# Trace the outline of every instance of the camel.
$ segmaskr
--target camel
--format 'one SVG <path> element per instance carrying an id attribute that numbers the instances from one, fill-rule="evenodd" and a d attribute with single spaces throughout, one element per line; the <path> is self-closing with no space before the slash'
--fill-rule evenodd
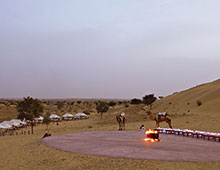
<path id="1" fill-rule="evenodd" d="M 150 111 L 145 112 L 147 113 L 151 120 L 157 121 L 156 122 L 156 126 L 159 127 L 159 123 L 161 122 L 165 122 L 170 126 L 168 127 L 172 128 L 171 123 L 171 119 L 169 115 L 167 113 L 163 114 L 157 114 L 157 116 L 153 116 L 152 112 Z"/>
<path id="2" fill-rule="evenodd" d="M 119 125 L 119 131 L 125 130 L 125 121 L 126 119 L 124 115 L 120 114 L 121 115 L 117 115 L 116 118 L 117 121 Z"/>

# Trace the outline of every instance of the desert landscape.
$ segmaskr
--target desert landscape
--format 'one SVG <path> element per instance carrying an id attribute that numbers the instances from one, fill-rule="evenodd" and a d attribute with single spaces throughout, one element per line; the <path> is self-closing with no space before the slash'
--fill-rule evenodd
<path id="1" fill-rule="evenodd" d="M 8 1 L 1 0 L 0 5 L 0 162 L 0 170 L 220 170 L 220 52 L 219 48 L 220 40 L 220 1 L 190 0 L 179 1 L 171 0 L 143 1 L 111 0 L 107 1 L 99 0 L 40 0 L 34 1 L 26 0 Z"/>
<path id="2" fill-rule="evenodd" d="M 46 125 L 41 124 L 34 127 L 34 135 L 28 135 L 0 136 L 0 142 L 1 150 L 0 169 L 162 169 L 216 169 L 220 168 L 220 161 L 208 162 L 195 162 L 173 161 L 163 161 L 135 159 L 117 158 L 98 156 L 93 156 L 85 154 L 75 154 L 54 149 L 46 146 L 42 144 L 41 139 L 46 131 Z M 220 117 L 219 112 L 219 105 L 217 104 L 220 99 L 220 80 L 209 83 L 200 85 L 192 88 L 157 100 L 153 103 L 152 108 L 153 113 L 164 111 L 170 114 L 172 118 L 172 124 L 174 128 L 200 130 L 215 132 L 219 132 L 219 121 Z M 53 136 L 78 132 L 111 131 L 118 131 L 118 125 L 115 116 L 121 112 L 125 112 L 127 118 L 126 127 L 126 131 L 137 131 L 142 123 L 147 128 L 155 128 L 155 122 L 150 119 L 142 108 L 149 108 L 150 106 L 143 104 L 133 104 L 129 101 L 116 101 L 116 105 L 110 107 L 108 111 L 104 113 L 102 119 L 95 109 L 95 105 L 93 100 L 85 100 L 81 102 L 74 102 L 73 106 L 71 105 L 72 110 L 65 104 L 60 110 L 53 104 L 48 105 L 48 102 L 55 103 L 58 101 L 50 100 L 45 101 L 41 100 L 47 110 L 49 110 L 60 115 L 68 110 L 72 113 L 86 110 L 91 113 L 89 119 L 66 121 L 60 122 L 58 126 L 54 123 L 50 123 L 51 128 L 50 132 Z M 1 100 L 1 121 L 5 120 L 9 120 L 17 116 L 16 108 L 12 102 L 17 102 L 14 100 Z M 162 122 L 160 127 L 168 127 L 168 123 Z M 197 100 L 201 101 L 201 105 L 198 106 Z M 69 102 L 70 99 L 61 101 Z M 2 103 L 9 103 L 6 105 Z M 109 102 L 108 100 L 104 102 Z"/>

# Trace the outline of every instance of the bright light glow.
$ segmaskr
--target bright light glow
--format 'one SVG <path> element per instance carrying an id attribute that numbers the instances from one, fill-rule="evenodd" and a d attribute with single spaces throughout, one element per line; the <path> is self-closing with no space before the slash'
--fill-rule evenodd
<path id="1" fill-rule="evenodd" d="M 158 132 L 150 129 L 145 132 L 145 133 L 147 136 L 144 140 L 148 142 L 153 142 L 151 143 L 156 142 L 160 141 L 160 139 L 154 139 L 152 135 L 150 134 L 158 134 Z"/>
<path id="2" fill-rule="evenodd" d="M 144 133 L 147 134 L 152 133 L 157 134 L 158 132 L 151 129 L 150 129 Z"/>

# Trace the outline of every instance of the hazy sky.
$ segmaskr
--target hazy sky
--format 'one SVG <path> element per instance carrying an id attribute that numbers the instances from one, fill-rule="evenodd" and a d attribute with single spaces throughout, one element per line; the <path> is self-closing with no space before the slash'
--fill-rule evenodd
<path id="1" fill-rule="evenodd" d="M 77 0 L 0 0 L 0 97 L 8 98 L 30 96 L 41 98 L 59 97 L 106 98 L 127 98 L 140 97 L 150 93 L 164 96 L 206 82 L 220 78 L 220 0 L 184 0 L 180 1 L 174 0 Z"/>

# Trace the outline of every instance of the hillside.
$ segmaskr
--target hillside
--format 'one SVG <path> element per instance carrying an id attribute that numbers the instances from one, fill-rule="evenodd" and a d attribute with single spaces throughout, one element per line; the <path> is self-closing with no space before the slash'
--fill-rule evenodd
<path id="1" fill-rule="evenodd" d="M 162 99 L 155 102 L 154 107 L 154 111 L 164 111 L 168 112 L 172 114 L 188 114 L 192 113 L 197 114 L 220 114 L 220 84 L 220 79 L 213 82 L 200 85 L 181 92 L 175 93 Z M 201 101 L 202 104 L 199 106 L 197 105 L 197 101 Z"/>

